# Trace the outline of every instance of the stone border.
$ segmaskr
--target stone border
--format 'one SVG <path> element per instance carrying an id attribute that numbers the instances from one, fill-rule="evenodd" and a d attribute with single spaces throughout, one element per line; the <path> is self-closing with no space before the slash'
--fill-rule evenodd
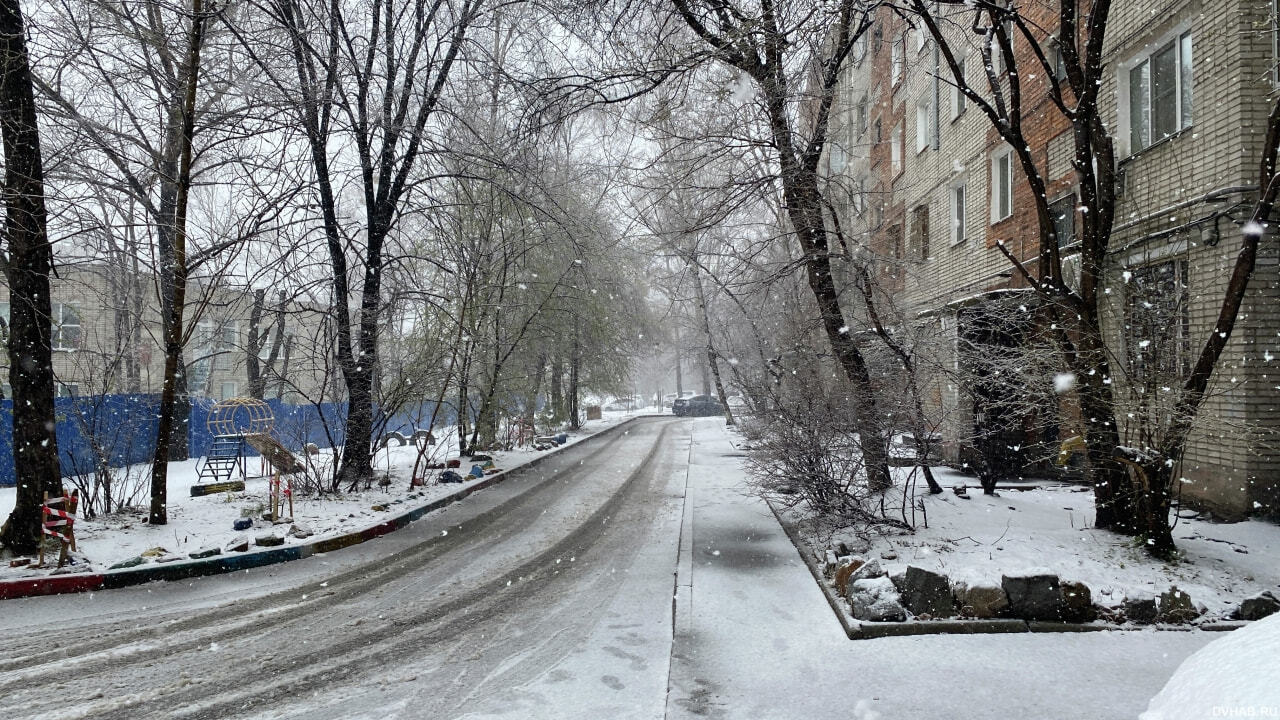
<path id="1" fill-rule="evenodd" d="M 370 527 L 304 544 L 267 550 L 216 556 L 198 560 L 184 560 L 91 574 L 68 574 L 0 581 L 0 600 L 114 589 L 158 581 L 170 581 L 227 573 L 296 560 L 353 546 L 398 530 L 430 513 L 462 500 L 474 493 L 503 481 L 514 472 L 531 468 L 562 451 L 608 434 L 646 417 L 660 417 L 656 415 L 637 415 L 585 437 L 578 442 L 545 452 L 525 462 L 481 479 L 475 483 Z"/>
<path id="2" fill-rule="evenodd" d="M 766 498 L 766 503 L 795 548 L 830 605 L 847 636 L 852 640 L 937 634 L 1055 633 L 1080 632 L 1126 632 L 1153 630 L 1189 632 L 1199 629 L 1205 631 L 1231 631 L 1248 624 L 1243 621 L 1216 621 L 1198 625 L 1175 625 L 1157 624 L 1134 626 L 1097 623 L 1076 623 L 1036 621 L 1017 619 L 955 619 L 894 622 L 864 622 L 853 617 L 834 590 L 826 581 L 821 568 L 809 552 L 797 528 L 786 520 L 774 502 Z"/>

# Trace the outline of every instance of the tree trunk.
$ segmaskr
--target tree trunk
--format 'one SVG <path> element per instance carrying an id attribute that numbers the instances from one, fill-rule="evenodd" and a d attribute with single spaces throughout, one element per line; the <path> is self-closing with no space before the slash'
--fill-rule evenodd
<path id="1" fill-rule="evenodd" d="M 735 421 L 728 403 L 727 397 L 719 370 L 718 359 L 714 346 L 704 288 L 701 278 L 700 270 L 695 257 L 695 262 L 690 263 L 693 280 L 706 347 L 707 366 L 710 370 L 715 386 L 718 397 L 722 405 L 727 425 L 734 425 Z"/>
<path id="2" fill-rule="evenodd" d="M 557 425 L 565 419 L 565 403 L 563 387 L 564 371 L 563 361 L 558 355 L 551 366 L 550 391 L 551 416 L 553 425 Z"/>
<path id="3" fill-rule="evenodd" d="M 580 354 L 578 320 L 575 315 L 573 337 L 570 360 L 568 398 L 569 426 L 571 430 L 579 430 L 581 423 L 581 418 L 579 404 L 579 390 Z"/>
<path id="4" fill-rule="evenodd" d="M 18 554 L 36 551 L 42 536 L 40 507 L 45 493 L 60 494 L 61 478 L 55 430 L 54 379 L 51 364 L 52 356 L 50 282 L 53 260 L 52 247 L 48 239 L 41 148 L 20 3 L 16 0 L 0 0 L 0 124 L 5 162 L 4 193 L 6 221 L 4 234 L 8 253 L 4 272 L 10 288 L 9 343 L 10 382 L 13 393 L 13 447 L 17 489 L 14 509 L 0 530 L 0 542 Z"/>
<path id="5" fill-rule="evenodd" d="M 201 46 L 207 17 L 203 10 L 203 0 L 192 0 L 192 24 L 185 67 L 185 83 L 181 117 L 181 148 L 177 182 L 172 254 L 162 272 L 162 277 L 172 283 L 167 294 L 172 304 L 164 325 L 165 368 L 160 404 L 156 447 L 152 469 L 149 523 L 162 525 L 167 523 L 167 471 L 173 446 L 180 445 L 185 457 L 187 432 L 190 414 L 188 401 L 178 404 L 179 382 L 185 387 L 185 370 L 182 366 L 183 316 L 187 278 L 186 251 L 186 218 L 193 158 L 192 150 Z M 187 405 L 181 419 L 174 414 L 183 409 L 181 405 Z M 187 392 L 180 392 L 185 400 Z"/>

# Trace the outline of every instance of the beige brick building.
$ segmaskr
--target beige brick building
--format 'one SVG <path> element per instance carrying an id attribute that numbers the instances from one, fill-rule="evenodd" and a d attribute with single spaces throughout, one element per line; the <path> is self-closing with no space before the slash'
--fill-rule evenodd
<path id="1" fill-rule="evenodd" d="M 1274 4 L 1255 0 L 1135 0 L 1113 4 L 1107 34 L 1102 111 L 1116 140 L 1119 200 L 1104 292 L 1118 396 L 1128 409 L 1159 406 L 1162 390 L 1156 371 L 1176 377 L 1212 330 L 1225 282 L 1239 246 L 1240 227 L 1256 194 L 1258 158 L 1267 115 L 1277 86 Z M 991 127 L 989 119 L 955 91 L 933 41 L 886 11 L 852 57 L 833 116 L 833 139 L 826 163 L 842 226 L 873 252 L 880 287 L 901 321 L 918 325 L 937 339 L 930 394 L 950 459 L 958 459 L 984 409 L 951 373 L 961 369 L 967 324 L 983 307 L 1031 293 L 1023 288 L 996 242 L 1024 261 L 1039 253 L 1033 198 L 1016 160 Z M 1280 512 L 1280 457 L 1274 435 L 1280 425 L 1280 382 L 1276 382 L 1272 356 L 1280 357 L 1280 296 L 1276 242 L 1265 242 L 1248 297 L 1180 468 L 1182 496 L 1226 516 Z M 1074 236 L 1081 210 L 1074 185 L 1070 125 L 1047 104 L 1045 73 L 1022 72 L 1027 139 L 1048 184 L 1047 193 L 1061 236 Z M 1051 449 L 1071 431 L 1070 401 L 1058 406 L 1052 423 L 1027 422 L 1022 460 L 1048 471 Z M 977 41 L 961 22 L 952 45 L 964 49 L 965 75 L 979 81 L 985 71 Z M 1055 27 L 1056 3 L 1029 7 L 1039 28 Z M 1143 428 L 1122 411 L 1122 441 L 1141 446 Z M 1021 40 L 1015 54 L 1030 58 Z"/>
<path id="2" fill-rule="evenodd" d="M 58 395 L 88 395 L 122 393 L 158 393 L 162 386 L 164 367 L 159 307 L 154 278 L 99 262 L 61 267 L 51 282 L 53 364 Z M 189 392 L 194 399 L 218 400 L 250 393 L 246 353 L 250 351 L 249 328 L 253 302 L 253 291 L 223 287 L 211 289 L 193 281 L 188 288 L 187 322 L 196 319 L 185 347 Z M 260 322 L 260 332 L 268 336 L 258 344 L 261 372 L 265 379 L 264 396 L 289 402 L 330 401 L 342 382 L 333 382 L 331 369 L 332 339 L 326 333 L 324 309 L 293 301 L 285 303 L 284 327 L 274 359 L 270 357 L 278 320 L 269 299 Z M 8 287 L 0 284 L 0 314 L 7 322 L 9 305 Z M 7 379 L 7 356 L 0 356 L 0 372 Z"/>

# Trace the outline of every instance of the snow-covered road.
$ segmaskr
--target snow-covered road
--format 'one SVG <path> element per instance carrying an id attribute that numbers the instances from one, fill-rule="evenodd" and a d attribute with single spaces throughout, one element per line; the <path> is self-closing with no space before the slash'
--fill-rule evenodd
<path id="1" fill-rule="evenodd" d="M 639 419 L 624 428 L 581 443 L 470 498 L 376 541 L 321 556 L 240 574 L 91 594 L 7 601 L 0 605 L 0 718 L 153 717 L 222 718 L 658 718 L 691 715 L 733 718 L 897 717 L 976 718 L 982 717 L 1133 718 L 1181 659 L 1213 638 L 1196 633 L 1110 633 L 1089 635 L 947 636 L 852 642 L 845 638 L 803 565 L 763 505 L 740 490 L 737 454 L 716 420 Z M 673 592 L 680 600 L 673 627 Z"/>

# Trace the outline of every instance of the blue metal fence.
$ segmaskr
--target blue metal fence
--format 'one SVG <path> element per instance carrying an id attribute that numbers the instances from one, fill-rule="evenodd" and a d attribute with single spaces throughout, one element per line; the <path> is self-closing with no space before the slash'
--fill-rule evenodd
<path id="1" fill-rule="evenodd" d="M 91 472 L 97 457 L 94 445 L 102 448 L 112 467 L 148 462 L 153 458 L 158 420 L 159 396 L 154 394 L 113 394 L 55 399 L 56 427 L 62 476 Z M 344 441 L 346 403 L 336 403 L 295 405 L 276 400 L 267 400 L 275 416 L 274 435 L 290 450 L 300 453 L 307 442 L 321 447 L 341 446 Z M 12 399 L 0 400 L 0 486 L 11 486 L 15 483 L 12 422 Z M 206 455 L 214 439 L 206 424 L 212 401 L 194 401 L 188 427 L 191 457 Z M 410 434 L 415 427 L 424 427 L 430 418 L 431 404 L 408 411 L 402 411 L 386 422 L 386 430 Z M 437 425 L 454 423 L 453 412 L 442 410 Z"/>

